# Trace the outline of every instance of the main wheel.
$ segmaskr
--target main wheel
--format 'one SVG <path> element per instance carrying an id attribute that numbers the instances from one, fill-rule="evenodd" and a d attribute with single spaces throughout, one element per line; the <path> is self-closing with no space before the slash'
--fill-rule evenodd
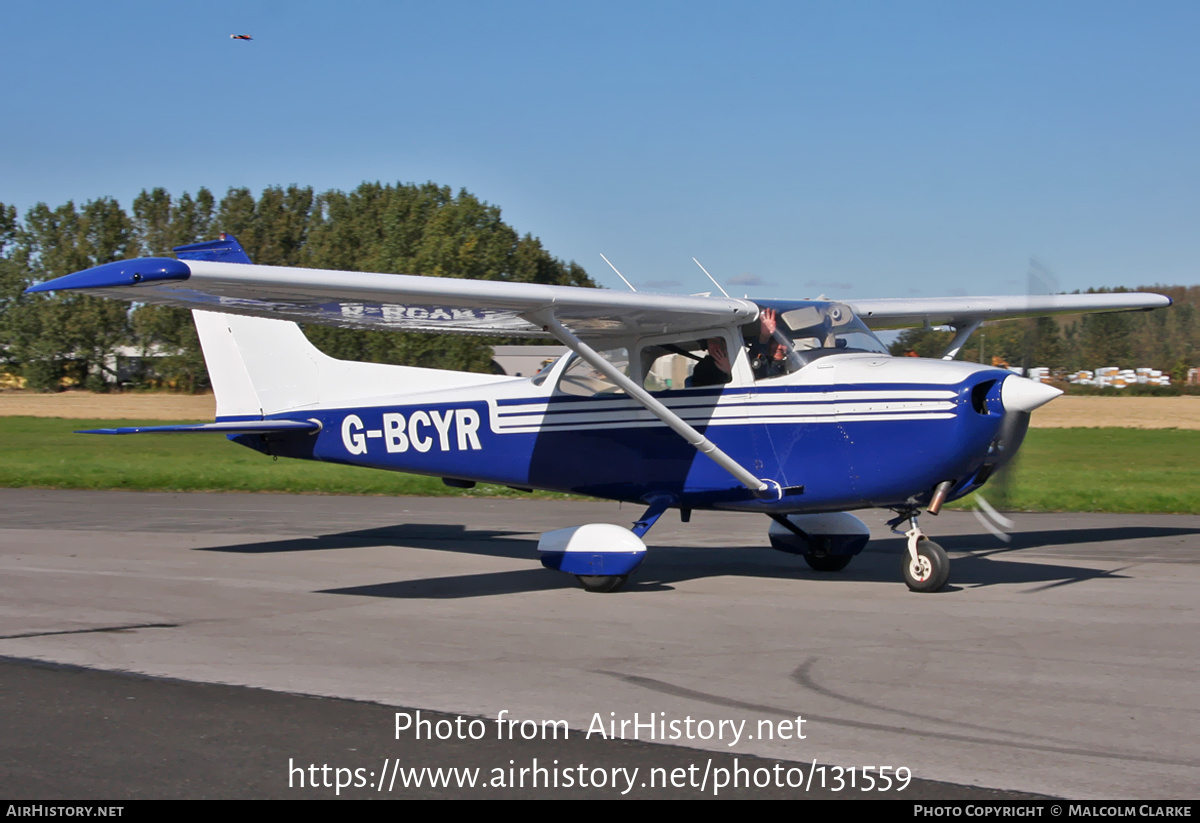
<path id="1" fill-rule="evenodd" d="M 825 554 L 807 553 L 802 556 L 807 564 L 814 570 L 820 572 L 835 572 L 840 571 L 847 567 L 853 558 L 853 555 L 843 554 Z"/>
<path id="2" fill-rule="evenodd" d="M 917 561 L 913 561 L 906 547 L 902 566 L 904 579 L 910 590 L 918 592 L 933 592 L 939 590 L 947 583 L 949 576 L 949 558 L 941 546 L 923 537 L 917 544 Z"/>
<path id="3" fill-rule="evenodd" d="M 576 575 L 583 589 L 589 592 L 600 593 L 614 592 L 621 588 L 627 581 L 629 575 L 614 575 L 610 576 L 596 575 Z"/>

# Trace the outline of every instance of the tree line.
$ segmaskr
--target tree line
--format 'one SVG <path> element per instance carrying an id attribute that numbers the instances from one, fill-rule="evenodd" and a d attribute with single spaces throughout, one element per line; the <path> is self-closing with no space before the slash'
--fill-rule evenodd
<path id="1" fill-rule="evenodd" d="M 170 256 L 172 247 L 215 238 L 221 230 L 236 235 L 253 261 L 260 264 L 583 286 L 594 286 L 583 267 L 553 258 L 531 234 L 520 235 L 501 219 L 501 210 L 465 192 L 434 185 L 364 183 L 350 193 L 334 190 L 318 193 L 304 186 L 268 187 L 256 198 L 247 188 L 231 188 L 219 202 L 207 188 L 174 197 L 161 187 L 139 193 L 129 213 L 110 197 L 52 208 L 41 202 L 19 218 L 15 207 L 0 203 L 0 370 L 23 377 L 30 388 L 50 391 L 69 383 L 104 391 L 116 383 L 113 353 L 120 346 L 133 346 L 145 354 L 157 352 L 153 370 L 133 377 L 134 386 L 165 385 L 191 392 L 207 389 L 208 379 L 190 311 L 160 306 L 136 306 L 79 292 L 24 295 L 29 285 L 116 260 L 146 256 Z M 304 330 L 317 347 L 337 358 L 487 372 L 491 363 L 491 340 L 382 331 L 368 335 L 334 327 L 310 326 Z"/>
<path id="2" fill-rule="evenodd" d="M 1013 366 L 1045 366 L 1070 373 L 1110 366 L 1125 368 L 1150 367 L 1171 375 L 1173 382 L 1183 382 L 1189 369 L 1200 365 L 1200 287 L 1154 285 L 1128 289 L 1089 289 L 1087 293 L 1139 291 L 1167 295 L 1175 303 L 1167 309 L 1043 318 L 1033 321 L 1007 321 L 983 326 L 973 334 L 960 351 L 957 359 L 987 363 L 1006 363 Z M 911 352 L 923 357 L 940 357 L 954 337 L 954 332 L 925 329 L 912 329 L 902 332 L 890 348 L 893 354 L 902 355 Z"/>
<path id="3" fill-rule="evenodd" d="M 15 207 L 0 203 L 0 371 L 23 377 L 30 388 L 50 391 L 69 383 L 103 391 L 116 384 L 113 353 L 121 345 L 157 355 L 152 369 L 131 377 L 133 386 L 169 386 L 190 393 L 208 388 L 208 377 L 190 312 L 169 307 L 134 306 L 77 292 L 25 295 L 29 285 L 115 260 L 145 256 L 168 256 L 174 246 L 212 239 L 222 230 L 234 234 L 257 264 L 584 286 L 594 286 L 582 266 L 553 258 L 531 234 L 520 235 L 501 219 L 501 210 L 465 192 L 434 185 L 364 183 L 350 193 L 296 186 L 266 188 L 257 198 L 246 188 L 231 188 L 219 202 L 207 188 L 174 197 L 161 187 L 139 193 L 129 213 L 110 197 L 52 208 L 41 202 L 20 218 Z M 964 344 L 959 359 L 1046 367 L 1071 371 L 1109 366 L 1158 368 L 1181 383 L 1188 369 L 1200 365 L 1200 286 L 1155 286 L 1137 289 L 1169 295 L 1176 303 L 1171 309 L 1006 322 L 983 326 Z M 491 339 L 381 331 L 369 334 L 327 326 L 308 326 L 305 333 L 323 351 L 336 358 L 487 372 L 491 364 Z M 900 334 L 891 352 L 940 358 L 954 333 L 912 328 Z"/>

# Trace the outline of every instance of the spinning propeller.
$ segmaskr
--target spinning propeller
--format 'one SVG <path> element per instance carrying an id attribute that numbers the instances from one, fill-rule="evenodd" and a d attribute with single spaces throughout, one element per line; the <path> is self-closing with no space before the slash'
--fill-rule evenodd
<path id="1" fill-rule="evenodd" d="M 995 446 L 1000 455 L 986 486 L 987 496 L 981 491 L 975 492 L 975 518 L 990 532 L 1005 543 L 1011 542 L 1011 534 L 1015 529 L 1015 522 L 1001 512 L 1014 510 L 1015 505 L 1014 482 L 1017 470 L 1019 450 L 1029 428 L 1032 410 L 1047 402 L 1047 396 L 1053 389 L 1029 382 L 1005 380 L 1002 399 L 1006 412 Z M 1055 294 L 1059 292 L 1057 279 L 1050 270 L 1035 258 L 1031 258 L 1027 283 L 1027 296 Z M 1020 375 L 1027 376 L 1034 365 L 1034 357 L 1040 344 L 1041 326 L 1037 318 L 1023 321 L 1025 326 L 1020 361 Z"/>

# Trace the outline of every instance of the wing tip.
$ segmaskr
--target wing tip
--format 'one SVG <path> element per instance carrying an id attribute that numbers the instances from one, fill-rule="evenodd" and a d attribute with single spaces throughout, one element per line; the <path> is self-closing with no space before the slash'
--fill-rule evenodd
<path id="1" fill-rule="evenodd" d="M 76 289 L 130 287 L 143 283 L 184 280 L 191 276 L 191 271 L 185 262 L 170 258 L 141 258 L 116 261 L 76 272 L 28 287 L 24 293 L 35 293 Z"/>

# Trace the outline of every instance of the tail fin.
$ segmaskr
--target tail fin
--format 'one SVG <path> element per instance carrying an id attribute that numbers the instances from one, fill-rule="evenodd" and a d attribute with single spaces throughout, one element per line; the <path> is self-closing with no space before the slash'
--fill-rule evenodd
<path id="1" fill-rule="evenodd" d="M 449 371 L 337 360 L 319 351 L 305 336 L 296 322 L 196 310 L 192 311 L 217 401 L 217 419 L 260 418 L 285 411 L 336 407 L 397 396 L 494 382 L 509 378 Z M 183 246 L 173 249 L 181 260 L 203 260 L 248 264 L 252 262 L 233 235 L 222 234 L 220 240 Z"/>
<path id="2" fill-rule="evenodd" d="M 252 261 L 234 236 L 226 233 L 221 233 L 219 240 L 180 246 L 172 248 L 179 260 L 199 260 L 232 263 L 250 264 Z"/>
<path id="3" fill-rule="evenodd" d="M 393 397 L 512 380 L 508 377 L 383 364 L 336 360 L 315 348 L 295 322 L 196 310 L 192 311 L 216 398 L 217 419 L 258 418 L 287 411 L 322 408 L 339 408 L 354 404 L 377 405 Z"/>
<path id="4" fill-rule="evenodd" d="M 317 361 L 312 355 L 319 354 L 295 323 L 284 321 L 193 310 L 193 316 L 217 402 L 216 419 L 259 417 L 275 412 L 314 406 L 319 398 Z"/>

